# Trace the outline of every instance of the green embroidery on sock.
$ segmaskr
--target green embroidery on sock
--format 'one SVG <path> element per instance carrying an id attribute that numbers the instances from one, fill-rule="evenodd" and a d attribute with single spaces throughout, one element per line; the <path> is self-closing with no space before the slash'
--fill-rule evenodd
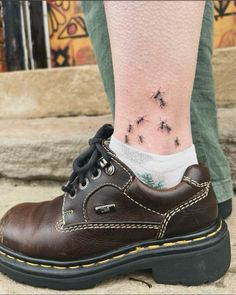
<path id="1" fill-rule="evenodd" d="M 164 186 L 164 181 L 162 180 L 157 182 L 156 183 L 153 179 L 152 175 L 149 173 L 145 173 L 143 174 L 139 174 L 140 179 L 146 184 L 151 187 L 157 189 L 162 189 Z"/>

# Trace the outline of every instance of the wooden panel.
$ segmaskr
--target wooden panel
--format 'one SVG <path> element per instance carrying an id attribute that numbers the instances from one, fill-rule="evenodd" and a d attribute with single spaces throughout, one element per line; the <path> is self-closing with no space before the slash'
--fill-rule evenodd
<path id="1" fill-rule="evenodd" d="M 0 16 L 0 72 L 4 72 L 6 69 L 6 58 L 4 44 L 3 26 L 3 21 L 1 15 Z M 0 6 L 0 7 L 2 11 L 2 6 Z"/>
<path id="2" fill-rule="evenodd" d="M 25 68 L 24 61 L 24 54 L 22 42 L 21 23 L 20 5 L 19 1 L 2 0 L 3 10 L 3 19 L 5 24 L 4 29 L 5 27 L 5 35 L 6 57 L 6 61 L 8 71 L 20 70 Z"/>
<path id="3" fill-rule="evenodd" d="M 30 12 L 32 39 L 33 55 L 35 66 L 35 68 L 47 68 L 47 59 L 46 54 L 45 39 L 44 32 L 43 17 L 42 2 L 40 1 L 30 1 Z"/>

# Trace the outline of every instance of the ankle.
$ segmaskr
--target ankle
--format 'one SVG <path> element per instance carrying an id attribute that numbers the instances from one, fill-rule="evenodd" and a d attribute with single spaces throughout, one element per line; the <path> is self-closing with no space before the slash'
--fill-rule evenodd
<path id="1" fill-rule="evenodd" d="M 191 130 L 180 131 L 169 134 L 161 133 L 160 135 L 157 131 L 158 127 L 154 128 L 142 129 L 136 130 L 131 125 L 126 128 L 117 128 L 114 133 L 113 137 L 125 144 L 144 152 L 161 155 L 171 155 L 183 151 L 187 149 L 193 145 L 192 135 L 191 134 Z M 133 128 L 130 132 L 128 128 Z M 125 132 L 120 131 L 125 129 Z"/>

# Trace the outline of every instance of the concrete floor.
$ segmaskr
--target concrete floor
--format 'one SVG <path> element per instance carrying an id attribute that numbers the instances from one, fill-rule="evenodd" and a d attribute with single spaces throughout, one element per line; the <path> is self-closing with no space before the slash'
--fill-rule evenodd
<path id="1" fill-rule="evenodd" d="M 3 275 L 0 275 L 0 294 L 82 294 L 168 294 L 236 294 L 236 209 L 227 222 L 229 226 L 231 234 L 232 254 L 232 259 L 231 266 L 227 274 L 222 278 L 214 283 L 196 287 L 173 286 L 165 285 L 158 285 L 153 281 L 151 276 L 143 273 L 135 273 L 125 276 L 117 277 L 106 281 L 98 285 L 96 288 L 83 291 L 73 291 L 63 292 L 45 289 L 39 289 L 16 283 Z M 42 201 L 60 194 L 60 186 L 53 183 L 31 183 L 29 186 L 22 183 L 13 183 L 1 181 L 0 184 L 0 217 L 10 207 L 20 202 L 31 201 Z M 234 197 L 234 206 L 236 206 L 236 200 Z"/>

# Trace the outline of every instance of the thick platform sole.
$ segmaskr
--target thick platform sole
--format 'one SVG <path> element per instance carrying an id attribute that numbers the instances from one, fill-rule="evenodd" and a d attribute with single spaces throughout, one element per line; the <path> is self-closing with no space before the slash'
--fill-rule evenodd
<path id="1" fill-rule="evenodd" d="M 232 212 L 233 203 L 232 205 L 232 199 L 230 199 L 226 201 L 218 204 L 218 207 L 219 215 L 224 219 L 228 218 L 231 214 Z"/>
<path id="2" fill-rule="evenodd" d="M 0 271 L 11 278 L 19 282 L 39 287 L 45 287 L 62 290 L 71 289 L 84 289 L 91 288 L 100 282 L 115 275 L 125 274 L 139 270 L 151 270 L 153 275 L 154 280 L 158 283 L 171 284 L 197 285 L 217 280 L 225 274 L 230 265 L 231 256 L 229 232 L 224 221 L 220 221 L 217 225 L 203 232 L 193 235 L 166 240 L 141 243 L 114 251 L 102 256 L 96 257 L 81 261 L 68 262 L 38 260 L 33 258 L 27 257 L 4 248 L 0 247 Z"/>

